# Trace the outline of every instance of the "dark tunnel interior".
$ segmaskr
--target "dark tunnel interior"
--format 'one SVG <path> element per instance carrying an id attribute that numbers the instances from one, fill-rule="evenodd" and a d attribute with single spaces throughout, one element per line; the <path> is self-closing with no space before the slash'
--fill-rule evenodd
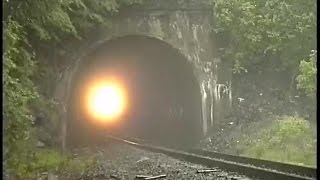
<path id="1" fill-rule="evenodd" d="M 83 58 L 74 78 L 72 82 L 71 96 L 69 100 L 68 111 L 67 144 L 73 146 L 85 143 L 92 143 L 97 141 L 103 139 L 102 133 L 109 133 L 118 134 L 161 142 L 161 143 L 182 144 L 187 144 L 195 142 L 201 135 L 201 98 L 199 84 L 193 72 L 191 63 L 176 49 L 167 43 L 158 39 L 145 36 L 139 36 L 132 35 L 112 39 L 104 43 Z M 85 97 L 84 90 L 89 83 L 93 79 L 101 77 L 112 78 L 122 83 L 127 93 L 128 105 L 126 110 L 121 117 L 112 123 L 102 124 L 98 124 L 92 123 L 91 118 L 85 111 L 83 107 L 85 106 L 83 99 Z"/>

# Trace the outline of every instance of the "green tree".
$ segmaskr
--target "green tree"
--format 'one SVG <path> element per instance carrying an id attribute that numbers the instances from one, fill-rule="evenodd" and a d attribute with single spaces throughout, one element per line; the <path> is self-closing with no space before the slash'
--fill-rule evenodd
<path id="1" fill-rule="evenodd" d="M 297 0 L 214 0 L 214 31 L 222 46 L 219 51 L 222 58 L 232 60 L 234 65 L 234 72 L 240 72 L 245 71 L 251 67 L 269 67 L 277 70 L 288 70 L 294 72 L 298 70 L 300 60 L 308 56 L 309 52 L 316 47 L 316 0 L 307 0 L 303 1 Z"/>
<path id="2" fill-rule="evenodd" d="M 34 153 L 32 149 L 33 145 L 34 134 L 31 125 L 34 118 L 32 112 L 35 110 L 30 107 L 38 107 L 34 103 L 41 102 L 39 106 L 46 104 L 50 99 L 42 95 L 39 91 L 42 87 L 35 83 L 35 77 L 39 76 L 40 69 L 43 69 L 41 62 L 37 61 L 37 48 L 45 44 L 53 44 L 50 48 L 54 48 L 54 44 L 60 42 L 63 38 L 74 39 L 80 39 L 86 32 L 99 26 L 110 26 L 110 17 L 117 12 L 121 6 L 134 4 L 143 2 L 140 0 L 101 0 L 97 1 L 87 0 L 25 0 L 21 1 L 11 0 L 5 0 L 3 3 L 4 47 L 4 61 L 3 65 L 4 69 L 3 75 L 4 79 L 4 152 L 6 169 L 11 170 L 9 173 L 22 176 L 29 172 L 31 167 L 35 161 Z"/>
<path id="3" fill-rule="evenodd" d="M 28 141 L 31 133 L 29 128 L 32 122 L 32 118 L 28 104 L 34 99 L 38 97 L 38 94 L 31 79 L 36 67 L 35 62 L 32 60 L 33 56 L 22 46 L 25 46 L 25 32 L 24 34 L 21 26 L 13 20 L 9 20 L 5 25 L 4 38 L 5 43 L 4 56 L 4 70 L 3 74 L 4 78 L 4 124 L 5 128 L 4 131 L 5 135 L 4 143 L 5 147 L 4 151 L 5 159 L 9 168 L 16 167 L 18 166 L 19 161 L 29 154 L 29 152 L 21 153 L 22 149 L 20 148 L 24 143 L 21 141 Z M 23 154 L 23 157 L 19 156 L 19 154 Z"/>

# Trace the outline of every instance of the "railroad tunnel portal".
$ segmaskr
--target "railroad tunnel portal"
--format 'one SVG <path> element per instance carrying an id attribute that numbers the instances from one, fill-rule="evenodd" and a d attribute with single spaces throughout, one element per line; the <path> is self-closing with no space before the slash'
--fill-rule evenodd
<path id="1" fill-rule="evenodd" d="M 68 42 L 64 45 L 64 51 L 71 55 L 61 58 L 63 69 L 57 73 L 59 81 L 56 86 L 54 98 L 61 104 L 61 139 L 62 149 L 66 149 L 68 134 L 72 131 L 70 118 L 74 118 L 76 111 L 76 107 L 70 105 L 71 99 L 74 99 L 74 84 L 79 78 L 77 73 L 80 65 L 84 63 L 87 52 L 98 44 L 100 49 L 108 44 L 112 44 L 111 41 L 115 42 L 115 37 L 123 37 L 134 35 L 141 37 L 148 37 L 156 38 L 160 44 L 167 44 L 171 49 L 175 49 L 176 54 L 175 59 L 182 59 L 183 63 L 178 60 L 168 63 L 163 63 L 169 60 L 161 60 L 153 54 L 148 52 L 148 46 L 140 49 L 140 52 L 144 52 L 154 59 L 159 59 L 158 64 L 140 59 L 146 59 L 147 55 L 139 57 L 139 53 L 130 56 L 140 60 L 132 60 L 129 70 L 136 71 L 140 68 L 141 72 L 148 75 L 147 70 L 151 70 L 150 76 L 142 76 L 145 80 L 157 77 L 159 81 L 170 75 L 172 80 L 162 84 L 160 83 L 153 86 L 154 81 L 149 83 L 150 89 L 166 85 L 170 89 L 163 89 L 163 91 L 168 91 L 170 95 L 178 94 L 177 99 L 181 99 L 189 93 L 197 91 L 201 93 L 200 97 L 194 101 L 196 103 L 201 102 L 200 109 L 200 114 L 191 115 L 190 119 L 197 116 L 194 122 L 201 126 L 201 136 L 205 135 L 217 122 L 221 121 L 225 112 L 231 104 L 231 86 L 229 72 L 230 69 L 219 66 L 221 62 L 216 52 L 215 43 L 211 33 L 213 18 L 212 8 L 208 6 L 207 1 L 197 0 L 168 0 L 164 1 L 148 0 L 143 6 L 131 7 L 126 10 L 122 9 L 118 15 L 112 17 L 111 21 L 112 27 L 107 29 L 103 28 L 97 28 L 90 36 L 78 43 Z M 130 62 L 106 60 L 95 65 L 102 69 L 105 67 L 113 67 L 120 66 Z M 184 80 L 178 80 L 181 83 L 188 79 L 189 83 L 197 84 L 189 90 L 177 87 L 175 90 L 175 82 L 180 78 Z M 192 67 L 192 71 L 178 75 L 174 73 L 187 66 Z M 136 45 L 132 45 L 127 52 L 138 52 Z M 161 87 L 159 90 L 152 92 L 147 92 L 145 96 L 151 96 L 160 92 Z M 182 112 L 177 108 L 172 108 L 166 107 L 172 112 Z M 107 66 L 108 62 L 118 62 L 118 65 Z M 158 53 L 159 57 L 170 59 L 163 54 Z M 139 62 L 148 62 L 142 66 L 138 66 Z M 153 71 L 155 66 L 159 66 L 158 71 Z M 171 63 L 172 67 L 165 69 L 165 67 Z M 163 97 L 157 102 L 166 101 Z M 136 66 L 132 66 L 133 62 L 137 62 Z M 132 78 L 139 74 L 128 76 Z M 223 91 L 221 87 L 228 90 Z M 147 103 L 147 100 L 140 102 Z M 196 78 L 196 83 L 192 81 Z M 88 71 L 84 68 L 83 72 Z M 191 101 L 190 97 L 186 99 Z M 177 102 L 181 103 L 182 99 Z M 120 67 L 119 73 L 122 71 Z M 116 55 L 109 55 L 109 57 Z M 172 105 L 167 103 L 168 106 Z"/>
<path id="2" fill-rule="evenodd" d="M 167 43 L 155 38 L 144 36 L 136 36 L 132 35 L 112 39 L 104 43 L 90 53 L 82 60 L 81 64 L 76 72 L 72 82 L 71 97 L 68 108 L 69 120 L 68 131 L 69 142 L 74 142 L 71 144 L 81 144 L 87 137 L 87 142 L 91 142 L 96 137 L 98 132 L 106 132 L 137 137 L 148 138 L 164 143 L 191 143 L 196 141 L 201 135 L 201 97 L 200 88 L 193 71 L 192 64 L 176 49 Z M 92 118 L 85 110 L 85 89 L 90 85 L 90 81 L 101 78 L 109 78 L 111 77 L 121 83 L 127 93 L 127 107 L 122 116 L 111 123 L 105 122 L 97 124 L 93 122 Z"/>

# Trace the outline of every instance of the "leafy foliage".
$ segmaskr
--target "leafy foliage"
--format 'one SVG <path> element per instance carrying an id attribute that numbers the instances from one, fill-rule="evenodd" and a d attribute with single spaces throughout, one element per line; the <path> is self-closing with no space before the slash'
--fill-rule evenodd
<path id="1" fill-rule="evenodd" d="M 245 119 L 251 116 L 265 118 L 261 115 L 270 115 L 276 112 L 281 112 L 275 107 L 283 106 L 281 114 L 290 114 L 289 110 L 293 107 L 298 107 L 298 102 L 292 98 L 293 91 L 294 78 L 298 72 L 297 83 L 297 88 L 303 90 L 310 96 L 314 96 L 316 89 L 316 51 L 308 58 L 310 51 L 316 48 L 316 18 L 317 12 L 316 10 L 317 0 L 306 0 L 304 1 L 294 0 L 213 0 L 214 22 L 213 30 L 219 46 L 218 52 L 223 60 L 229 60 L 233 62 L 233 69 L 234 73 L 252 72 L 252 74 L 242 76 L 237 76 L 235 81 L 241 79 L 240 83 L 247 80 L 249 84 L 238 86 L 259 90 L 251 92 L 259 94 L 263 89 L 267 89 L 260 98 L 249 93 L 236 91 L 236 94 L 247 95 L 243 104 L 235 108 L 243 112 Z M 239 142 L 238 147 L 244 155 L 266 159 L 292 163 L 302 163 L 306 165 L 315 165 L 316 155 L 316 140 L 314 131 L 309 126 L 308 122 L 298 117 L 283 117 L 278 120 L 270 127 L 266 127 L 264 131 L 253 136 L 243 137 Z M 264 75 L 270 74 L 279 74 L 279 80 L 281 75 L 291 77 L 292 82 L 287 85 L 275 84 L 273 91 L 267 81 L 260 79 Z M 248 112 L 245 106 L 251 107 L 256 104 L 258 105 L 253 112 Z M 258 83 L 247 79 L 251 75 L 257 76 Z M 266 97 L 268 90 L 273 98 L 262 99 Z M 232 84 L 234 89 L 239 81 Z M 250 122 L 258 120 L 253 118 Z M 239 118 L 239 112 L 235 117 Z M 305 105 L 302 109 L 307 109 Z M 264 88 L 257 89 L 259 86 Z"/>
<path id="2" fill-rule="evenodd" d="M 299 67 L 300 73 L 296 78 L 298 83 L 297 85 L 298 89 L 302 89 L 306 91 L 307 95 L 311 96 L 315 96 L 316 92 L 317 70 L 316 63 L 317 65 L 317 51 L 313 50 L 310 55 L 310 58 L 307 60 L 302 60 Z"/>
<path id="3" fill-rule="evenodd" d="M 230 0 L 226 1 L 222 0 L 214 0 L 214 31 L 217 37 L 223 45 L 220 49 L 221 56 L 225 59 L 233 60 L 234 64 L 234 72 L 238 72 L 247 71 L 248 68 L 258 65 L 268 66 L 273 69 L 286 70 L 296 70 L 301 59 L 303 59 L 307 56 L 311 49 L 315 49 L 316 45 L 316 0 L 307 0 L 302 2 L 299 0 Z"/>
<path id="4" fill-rule="evenodd" d="M 242 155 L 247 156 L 269 160 L 302 165 L 312 166 L 316 166 L 316 133 L 315 128 L 310 125 L 308 121 L 298 117 L 284 116 L 275 121 L 271 125 L 259 132 L 254 135 L 254 139 L 248 137 L 245 139 L 240 141 L 238 148 L 242 150 Z"/>
<path id="5" fill-rule="evenodd" d="M 57 114 L 54 110 L 48 96 L 43 94 L 45 92 L 39 91 L 47 88 L 36 83 L 41 77 L 42 64 L 36 61 L 37 55 L 36 48 L 45 45 L 58 43 L 63 39 L 67 37 L 72 39 L 79 38 L 88 31 L 102 25 L 105 26 L 110 26 L 110 22 L 107 18 L 116 13 L 121 6 L 134 4 L 143 2 L 140 0 L 103 0 L 99 1 L 83 0 L 26 0 L 22 1 L 10 0 L 3 1 L 4 16 L 3 20 L 4 30 L 4 83 L 4 134 L 5 132 L 4 147 L 5 165 L 11 174 L 22 176 L 32 172 L 30 168 L 35 166 L 33 164 L 39 162 L 34 154 L 36 152 L 35 145 L 35 131 L 31 128 L 34 118 L 32 114 L 42 112 L 49 114 Z M 42 164 L 41 166 L 53 167 L 55 165 Z M 50 164 L 57 164 L 53 162 Z"/>
<path id="6" fill-rule="evenodd" d="M 32 59 L 32 55 L 23 48 L 25 35 L 22 30 L 22 27 L 17 23 L 11 20 L 8 20 L 4 34 L 5 38 L 4 67 L 4 113 L 5 137 L 4 141 L 5 145 L 4 154 L 7 159 L 8 166 L 13 166 L 17 164 L 19 159 L 22 161 L 23 157 L 15 157 L 20 153 L 25 154 L 21 156 L 28 156 L 28 152 L 22 153 L 24 149 L 22 149 L 24 142 L 28 140 L 30 136 L 30 130 L 29 128 L 32 122 L 32 118 L 28 104 L 34 99 L 38 97 L 37 93 L 31 78 L 36 67 L 35 63 Z"/>

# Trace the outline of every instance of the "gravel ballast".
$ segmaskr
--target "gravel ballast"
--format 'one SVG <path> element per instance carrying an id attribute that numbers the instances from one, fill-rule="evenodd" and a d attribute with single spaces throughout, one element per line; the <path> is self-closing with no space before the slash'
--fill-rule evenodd
<path id="1" fill-rule="evenodd" d="M 166 155 L 151 152 L 136 148 L 129 145 L 114 143 L 109 143 L 108 145 L 84 150 L 77 153 L 86 153 L 95 154 L 96 158 L 98 161 L 98 165 L 90 171 L 76 179 L 114 179 L 123 180 L 138 179 L 139 175 L 141 180 L 143 176 L 154 177 L 155 179 L 165 179 L 169 180 L 182 179 L 199 179 L 203 180 L 207 179 L 240 180 L 250 179 L 233 172 L 225 172 L 217 168 L 209 168 L 205 166 L 191 163 L 175 159 Z M 211 169 L 211 173 L 203 170 Z M 161 175 L 165 175 L 165 177 L 160 177 Z"/>

